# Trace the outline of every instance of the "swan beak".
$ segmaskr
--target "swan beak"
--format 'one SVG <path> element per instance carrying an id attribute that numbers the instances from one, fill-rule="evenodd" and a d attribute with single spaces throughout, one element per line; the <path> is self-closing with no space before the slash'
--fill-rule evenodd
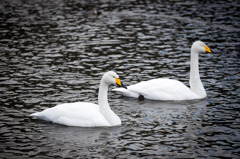
<path id="1" fill-rule="evenodd" d="M 212 52 L 209 47 L 205 46 L 205 51 L 208 53 L 212 53 Z"/>
<path id="2" fill-rule="evenodd" d="M 121 79 L 115 78 L 116 82 L 116 84 L 126 89 L 128 88 L 122 84 L 120 80 Z"/>

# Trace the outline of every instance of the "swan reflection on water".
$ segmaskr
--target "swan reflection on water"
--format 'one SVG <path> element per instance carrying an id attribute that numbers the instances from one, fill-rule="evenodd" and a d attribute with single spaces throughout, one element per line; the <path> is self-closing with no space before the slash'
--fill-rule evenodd
<path id="1" fill-rule="evenodd" d="M 86 147 L 96 148 L 100 145 L 103 146 L 107 143 L 112 142 L 119 144 L 123 144 L 132 143 L 133 141 L 138 142 L 143 141 L 144 146 L 144 141 L 149 142 L 149 141 L 156 142 L 168 140 L 168 137 L 174 134 L 182 135 L 181 139 L 195 140 L 193 134 L 197 134 L 201 129 L 201 120 L 203 120 L 206 108 L 206 101 L 204 100 L 181 102 L 172 102 L 167 101 L 163 102 L 147 100 L 143 101 L 134 100 L 127 97 L 123 99 L 117 99 L 113 102 L 121 102 L 123 105 L 115 110 L 122 120 L 122 126 L 110 127 L 85 128 L 81 127 L 72 127 L 54 124 L 44 121 L 39 121 L 43 132 L 46 139 L 51 141 L 52 144 L 66 143 L 66 145 L 82 147 L 83 150 L 85 146 L 86 154 L 88 151 Z M 139 133 L 147 131 L 148 135 Z M 131 105 L 128 107 L 125 105 Z M 123 139 L 125 143 L 122 143 Z"/>

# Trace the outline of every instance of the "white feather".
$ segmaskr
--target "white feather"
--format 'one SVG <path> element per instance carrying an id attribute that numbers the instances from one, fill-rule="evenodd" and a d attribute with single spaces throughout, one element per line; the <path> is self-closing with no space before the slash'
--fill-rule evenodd
<path id="1" fill-rule="evenodd" d="M 191 65 L 189 84 L 190 82 L 190 88 L 189 88 L 179 81 L 171 79 L 166 79 L 162 78 L 154 79 L 148 81 L 144 81 L 127 87 L 129 89 L 118 88 L 113 90 L 118 92 L 125 96 L 137 98 L 141 95 L 148 99 L 157 100 L 189 100 L 202 99 L 206 97 L 206 93 L 199 76 L 198 59 L 199 53 L 206 52 L 206 46 L 208 52 L 210 51 L 211 52 L 209 48 L 202 42 L 201 41 L 197 41 L 193 43 L 191 50 Z"/>
<path id="2" fill-rule="evenodd" d="M 31 116 L 34 116 L 40 119 L 46 120 L 51 122 L 65 125 L 70 126 L 92 127 L 107 126 L 114 126 L 121 125 L 121 121 L 119 117 L 112 111 L 109 105 L 107 100 L 107 96 L 108 86 L 111 84 L 115 84 L 116 82 L 115 78 L 119 78 L 117 74 L 111 71 L 110 71 L 106 73 L 105 73 L 101 81 L 99 90 L 98 99 L 99 105 L 91 103 L 85 102 L 81 102 L 69 103 L 61 104 L 51 108 L 49 108 L 41 112 L 39 112 L 31 114 Z"/>

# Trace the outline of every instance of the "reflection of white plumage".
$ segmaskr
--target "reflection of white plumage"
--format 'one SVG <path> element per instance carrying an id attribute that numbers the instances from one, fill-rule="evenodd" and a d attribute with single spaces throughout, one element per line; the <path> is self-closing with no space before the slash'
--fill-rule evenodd
<path id="1" fill-rule="evenodd" d="M 54 122 L 55 123 L 71 126 L 93 127 L 102 126 L 114 126 L 121 125 L 121 121 L 119 117 L 112 111 L 108 103 L 107 97 L 108 87 L 111 84 L 117 84 L 121 86 L 122 86 L 118 76 L 115 72 L 111 71 L 110 71 L 106 73 L 105 73 L 101 80 L 98 97 L 98 105 L 91 103 L 83 102 L 69 103 L 61 104 L 51 108 L 49 108 L 41 112 L 39 112 L 31 114 L 31 116 L 35 116 L 41 119 Z"/>
<path id="2" fill-rule="evenodd" d="M 211 51 L 204 43 L 200 41 L 195 41 L 197 42 L 194 42 L 191 48 L 191 59 L 190 74 L 190 78 L 189 82 L 190 84 L 190 88 L 189 88 L 179 81 L 171 79 L 166 79 L 162 78 L 145 81 L 132 85 L 127 87 L 128 89 L 117 88 L 113 90 L 118 92 L 126 96 L 138 98 L 145 98 L 155 100 L 187 100 L 202 99 L 206 97 L 206 93 L 200 79 L 199 72 L 198 59 L 199 53 L 211 52 Z"/>

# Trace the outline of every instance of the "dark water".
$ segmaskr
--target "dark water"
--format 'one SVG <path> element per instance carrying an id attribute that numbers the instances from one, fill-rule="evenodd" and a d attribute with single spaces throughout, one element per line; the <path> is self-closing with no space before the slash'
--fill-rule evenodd
<path id="1" fill-rule="evenodd" d="M 0 127 L 0 158 L 165 158 L 240 158 L 240 83 L 240 4 L 239 0 L 227 1 L 204 1 L 176 0 L 166 1 L 114 1 L 86 1 L 64 0 L 59 1 L 49 0 L 36 0 L 26 1 L 2 0 L 0 4 Z M 104 72 L 111 70 L 116 71 L 126 86 L 141 81 L 161 77 L 167 77 L 177 79 L 188 85 L 190 49 L 192 43 L 197 40 L 202 40 L 213 50 L 214 54 L 201 54 L 200 59 L 200 71 L 202 80 L 208 95 L 207 99 L 199 101 L 185 102 L 160 102 L 146 100 L 142 101 L 123 97 L 113 92 L 109 91 L 109 102 L 114 112 L 119 115 L 123 123 L 121 127 L 103 128 L 90 128 L 68 127 L 30 118 L 29 114 L 46 109 L 60 103 L 82 101 L 87 101 L 97 103 L 97 93 L 100 80 Z"/>

